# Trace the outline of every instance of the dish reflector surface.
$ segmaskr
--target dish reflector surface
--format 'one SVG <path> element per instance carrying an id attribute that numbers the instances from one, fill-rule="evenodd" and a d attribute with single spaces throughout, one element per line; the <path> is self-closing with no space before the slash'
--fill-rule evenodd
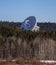
<path id="1" fill-rule="evenodd" d="M 33 16 L 29 16 L 31 17 L 26 18 L 23 23 L 22 22 L 21 28 L 25 30 L 32 30 L 36 22 L 36 18 Z"/>

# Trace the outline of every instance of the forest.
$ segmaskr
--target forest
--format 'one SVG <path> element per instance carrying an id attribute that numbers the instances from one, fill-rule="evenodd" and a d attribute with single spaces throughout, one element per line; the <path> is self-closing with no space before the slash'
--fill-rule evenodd
<path id="1" fill-rule="evenodd" d="M 44 59 L 49 60 L 56 60 L 56 24 L 54 23 L 38 23 L 38 24 L 40 27 L 40 31 L 35 32 L 34 30 L 34 32 L 30 31 L 26 31 L 21 29 L 20 28 L 21 23 L 15 22 L 17 23 L 11 22 L 4 21 L 6 22 L 4 22 L 0 21 L 0 59 L 13 59 L 17 58 L 32 59 L 33 58 L 39 60 L 46 60 Z M 45 26 L 46 24 L 46 28 Z M 48 29 L 47 27 L 48 25 Z M 51 28 L 52 27 L 54 28 Z M 47 29 L 44 29 L 45 28 Z"/>

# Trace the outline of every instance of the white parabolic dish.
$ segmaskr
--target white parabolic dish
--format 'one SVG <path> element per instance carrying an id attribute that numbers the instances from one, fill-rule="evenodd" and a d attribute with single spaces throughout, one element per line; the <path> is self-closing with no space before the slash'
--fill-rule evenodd
<path id="1" fill-rule="evenodd" d="M 29 16 L 31 17 L 26 18 L 23 23 L 22 22 L 21 28 L 28 31 L 29 30 L 33 31 L 37 31 L 38 30 L 39 32 L 39 26 L 37 26 L 36 18 L 33 16 Z"/>

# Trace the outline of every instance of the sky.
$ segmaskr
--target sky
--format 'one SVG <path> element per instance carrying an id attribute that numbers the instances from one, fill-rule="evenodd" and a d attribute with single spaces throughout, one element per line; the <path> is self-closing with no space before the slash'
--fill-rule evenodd
<path id="1" fill-rule="evenodd" d="M 25 19 L 26 18 L 30 16 L 35 16 L 38 23 L 39 22 L 56 22 L 56 0 L 0 0 L 0 20 L 4 21 L 8 21 L 12 22 L 10 21 L 19 22 L 23 22 Z"/>

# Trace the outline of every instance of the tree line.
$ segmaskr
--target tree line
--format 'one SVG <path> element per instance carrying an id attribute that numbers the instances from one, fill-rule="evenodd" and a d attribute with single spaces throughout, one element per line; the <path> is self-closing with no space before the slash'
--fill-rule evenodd
<path id="1" fill-rule="evenodd" d="M 49 60 L 47 59 L 51 60 L 49 59 L 54 60 L 52 59 L 56 60 L 56 31 L 43 31 L 41 30 L 36 32 L 34 31 L 35 32 L 29 31 L 27 31 L 23 30 L 16 26 L 12 26 L 3 24 L 0 24 L 0 59 L 13 59 L 22 57 L 23 58 L 28 59 L 35 58 L 39 60 L 41 59 L 45 59 Z"/>

